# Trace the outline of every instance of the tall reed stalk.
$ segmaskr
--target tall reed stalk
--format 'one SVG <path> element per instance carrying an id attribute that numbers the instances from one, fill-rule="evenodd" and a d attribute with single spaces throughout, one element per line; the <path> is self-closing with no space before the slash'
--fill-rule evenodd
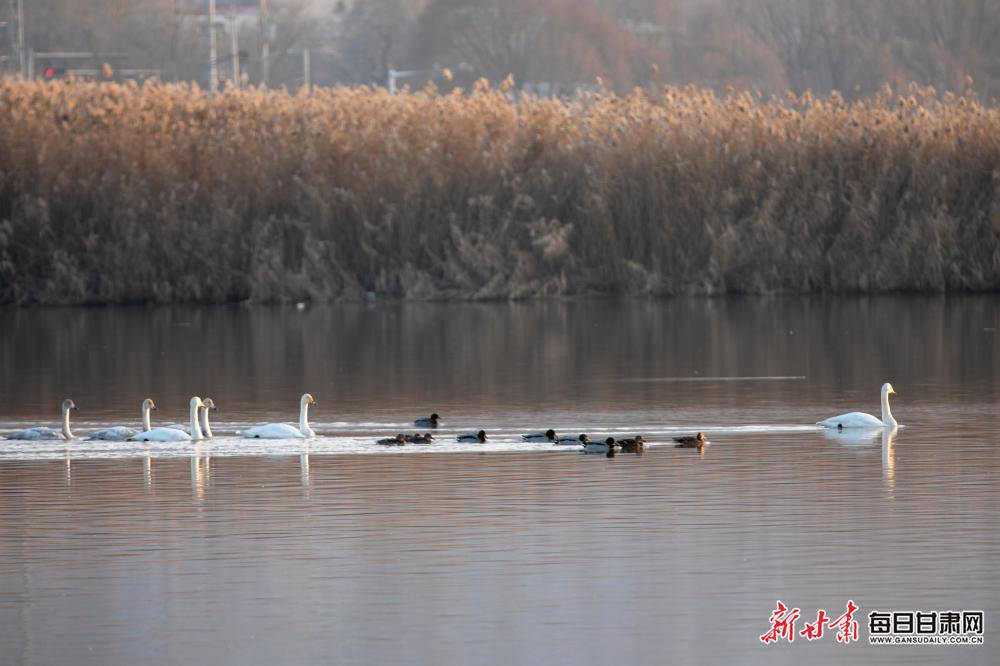
<path id="1" fill-rule="evenodd" d="M 636 92 L 624 97 L 602 92 L 574 102 L 512 97 L 509 91 L 480 84 L 473 91 L 442 94 L 432 89 L 395 95 L 364 87 L 315 90 L 311 96 L 252 89 L 209 96 L 195 87 L 179 84 L 38 83 L 0 80 L 0 303 L 206 302 L 356 299 L 369 292 L 404 298 L 492 299 L 599 293 L 641 294 L 994 290 L 1000 287 L 1000 110 L 972 96 L 915 88 L 856 102 L 807 95 L 765 101 L 747 92 L 719 96 L 695 87 Z"/>

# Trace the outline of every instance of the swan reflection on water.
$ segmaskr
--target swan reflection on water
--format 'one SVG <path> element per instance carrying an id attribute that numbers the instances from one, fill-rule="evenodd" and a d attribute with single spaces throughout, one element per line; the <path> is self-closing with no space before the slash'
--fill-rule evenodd
<path id="1" fill-rule="evenodd" d="M 310 492 L 312 483 L 311 480 L 309 457 L 309 452 L 304 452 L 299 456 L 300 470 L 300 479 L 304 497 L 308 499 Z"/>
<path id="2" fill-rule="evenodd" d="M 898 427 L 882 429 L 882 464 L 883 476 L 890 494 L 894 491 L 895 483 L 895 460 L 894 441 L 898 432 Z"/>
<path id="3" fill-rule="evenodd" d="M 825 429 L 821 432 L 826 439 L 850 447 L 857 447 L 873 445 L 881 441 L 882 457 L 882 465 L 883 477 L 890 492 L 894 491 L 895 479 L 894 469 L 895 465 L 895 458 L 894 443 L 899 430 L 898 426 L 866 430 L 841 430 Z"/>
<path id="4" fill-rule="evenodd" d="M 210 457 L 206 454 L 203 458 L 200 450 L 196 450 L 194 454 L 191 458 L 191 480 L 193 497 L 198 504 L 202 503 L 204 499 L 206 485 L 210 480 Z"/>

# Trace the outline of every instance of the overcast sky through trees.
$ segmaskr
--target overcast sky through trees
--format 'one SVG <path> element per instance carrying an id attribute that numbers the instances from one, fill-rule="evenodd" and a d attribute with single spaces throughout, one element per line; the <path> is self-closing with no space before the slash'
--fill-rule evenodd
<path id="1" fill-rule="evenodd" d="M 1000 73 L 1000 0 L 903 0 L 895 3 L 858 0 L 339 0 L 267 0 L 261 13 L 259 1 L 240 0 L 236 8 L 227 0 L 218 0 L 218 61 L 221 81 L 233 78 L 231 30 L 236 29 L 243 83 L 302 86 L 307 49 L 313 84 L 386 84 L 390 69 L 413 71 L 398 83 L 419 88 L 432 79 L 439 87 L 467 86 L 483 76 L 496 83 L 511 74 L 518 86 L 545 94 L 568 94 L 601 78 L 607 86 L 622 92 L 636 85 L 693 83 L 722 90 L 729 86 L 779 93 L 809 89 L 822 94 L 836 89 L 848 97 L 870 94 L 884 84 L 903 85 L 913 81 L 942 90 L 965 90 L 970 76 L 979 95 L 996 97 Z M 153 69 L 165 80 L 189 80 L 209 84 L 209 40 L 203 0 L 34 0 L 25 3 L 25 47 L 37 53 L 76 51 L 96 54 L 91 62 L 72 61 L 70 68 L 99 68 L 107 60 L 117 69 Z M 0 0 L 0 69 L 15 74 L 19 66 L 16 1 Z M 58 63 L 39 55 L 36 68 Z"/>

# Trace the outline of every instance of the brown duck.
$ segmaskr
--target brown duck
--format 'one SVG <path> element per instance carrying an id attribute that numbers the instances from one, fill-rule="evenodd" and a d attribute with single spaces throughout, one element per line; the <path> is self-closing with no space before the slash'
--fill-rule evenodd
<path id="1" fill-rule="evenodd" d="M 703 432 L 699 432 L 694 436 L 688 436 L 673 438 L 676 443 L 675 448 L 701 448 L 706 443 L 706 438 Z"/>
<path id="2" fill-rule="evenodd" d="M 644 450 L 645 442 L 641 435 L 638 435 L 633 438 L 629 438 L 620 440 L 618 442 L 622 452 L 636 453 L 640 453 Z"/>

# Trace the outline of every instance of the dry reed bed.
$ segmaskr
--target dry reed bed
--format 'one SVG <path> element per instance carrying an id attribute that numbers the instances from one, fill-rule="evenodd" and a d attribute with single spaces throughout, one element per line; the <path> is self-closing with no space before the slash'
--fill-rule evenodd
<path id="1" fill-rule="evenodd" d="M 507 91 L 482 85 L 473 91 L 441 95 L 434 89 L 391 96 L 379 88 L 316 89 L 311 96 L 259 90 L 229 91 L 214 98 L 183 84 L 34 83 L 0 80 L 0 303 L 91 303 L 362 298 L 366 291 L 408 298 L 512 298 L 585 293 L 675 294 L 679 293 L 994 290 L 1000 285 L 1000 112 L 974 99 L 912 87 L 902 96 L 887 90 L 875 98 L 849 104 L 838 96 L 763 101 L 748 93 L 720 97 L 696 88 L 592 96 L 582 102 L 524 99 L 514 103 Z"/>

